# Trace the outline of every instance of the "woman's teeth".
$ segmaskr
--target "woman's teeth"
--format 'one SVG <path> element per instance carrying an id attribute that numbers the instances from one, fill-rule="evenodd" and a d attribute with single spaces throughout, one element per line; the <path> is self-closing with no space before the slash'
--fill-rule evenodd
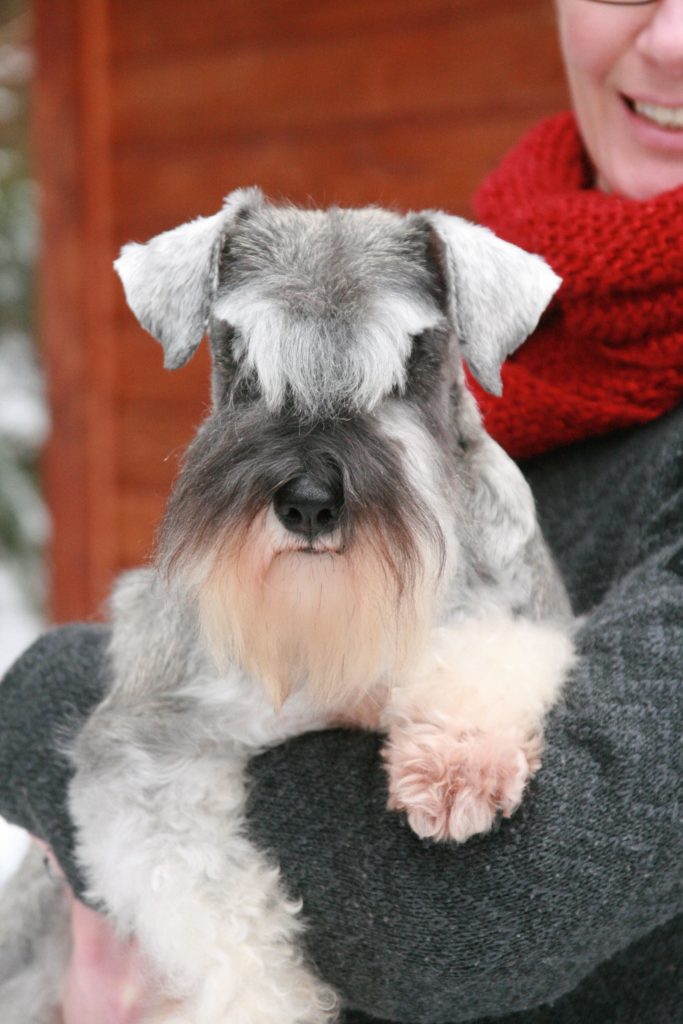
<path id="1" fill-rule="evenodd" d="M 677 107 L 667 107 L 644 102 L 632 101 L 632 107 L 636 113 L 661 127 L 673 129 L 683 129 L 683 106 Z"/>

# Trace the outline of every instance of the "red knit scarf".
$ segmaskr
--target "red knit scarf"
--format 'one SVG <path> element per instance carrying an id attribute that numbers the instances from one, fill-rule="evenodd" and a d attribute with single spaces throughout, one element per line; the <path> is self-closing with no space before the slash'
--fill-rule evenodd
<path id="1" fill-rule="evenodd" d="M 504 397 L 494 398 L 472 383 L 489 431 L 514 458 L 530 456 L 570 442 L 651 420 L 678 404 L 683 397 L 683 187 L 642 203 L 599 192 L 589 187 L 590 171 L 572 114 L 560 114 L 541 123 L 514 148 L 478 190 L 474 202 L 476 218 L 507 240 L 545 257 L 564 282 L 533 336 L 509 359 L 503 370 Z"/>

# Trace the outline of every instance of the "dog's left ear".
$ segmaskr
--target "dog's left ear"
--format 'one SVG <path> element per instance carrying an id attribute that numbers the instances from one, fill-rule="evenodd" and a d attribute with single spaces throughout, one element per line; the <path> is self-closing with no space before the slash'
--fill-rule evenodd
<path id="1" fill-rule="evenodd" d="M 258 188 L 237 189 L 226 198 L 221 212 L 209 217 L 202 217 L 156 236 L 145 244 L 131 243 L 124 246 L 114 266 L 122 281 L 128 303 L 143 327 L 161 342 L 164 349 L 164 364 L 167 369 L 179 368 L 187 362 L 198 346 L 206 330 L 217 285 L 218 262 L 224 241 L 236 219 L 264 202 L 264 195 Z"/>
<path id="2" fill-rule="evenodd" d="M 425 215 L 433 232 L 447 289 L 448 311 L 459 340 L 463 356 L 476 380 L 488 391 L 499 396 L 503 392 L 500 370 L 505 358 L 513 352 L 536 327 L 541 315 L 562 281 L 544 260 L 500 239 L 489 230 L 457 217 L 434 211 Z"/>

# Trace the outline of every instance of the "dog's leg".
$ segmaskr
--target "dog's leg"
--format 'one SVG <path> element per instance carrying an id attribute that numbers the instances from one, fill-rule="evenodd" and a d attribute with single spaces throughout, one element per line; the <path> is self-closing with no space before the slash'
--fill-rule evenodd
<path id="1" fill-rule="evenodd" d="M 388 739 L 384 752 L 388 772 L 391 808 L 405 811 L 412 828 L 422 837 L 460 841 L 489 830 L 499 813 L 510 816 L 520 803 L 526 783 L 540 765 L 544 716 L 557 698 L 572 661 L 572 644 L 566 627 L 514 618 L 501 614 L 493 617 L 464 621 L 434 631 L 429 647 L 413 674 L 394 688 L 386 713 Z"/>
<path id="2" fill-rule="evenodd" d="M 79 830 L 78 857 L 89 882 L 91 898 L 99 901 L 123 934 L 135 934 L 164 995 L 179 1000 L 179 1008 L 161 1019 L 170 1024 L 320 1024 L 332 1016 L 333 997 L 302 960 L 296 940 L 301 929 L 296 917 L 297 906 L 283 895 L 277 869 L 246 839 L 244 824 L 244 752 L 228 741 L 215 746 L 209 738 L 184 737 L 177 721 L 164 723 L 158 709 L 137 705 L 134 716 L 155 723 L 157 744 L 143 746 L 136 738 L 136 721 L 110 709 L 94 713 L 78 745 L 77 758 L 82 763 L 71 789 L 71 809 Z M 177 737 L 174 750 L 169 737 Z"/>
<path id="3" fill-rule="evenodd" d="M 33 844 L 17 874 L 8 881 L 0 894 L 0 1018 L 4 1024 L 57 1024 L 62 986 L 71 948 L 69 925 L 69 903 L 65 884 L 47 873 L 42 852 Z"/>

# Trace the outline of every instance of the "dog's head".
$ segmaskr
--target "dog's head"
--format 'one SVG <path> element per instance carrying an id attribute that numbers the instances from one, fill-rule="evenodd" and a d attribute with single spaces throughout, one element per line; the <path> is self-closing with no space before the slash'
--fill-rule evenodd
<path id="1" fill-rule="evenodd" d="M 311 210 L 269 203 L 256 188 L 231 193 L 221 212 L 169 231 L 143 245 L 127 245 L 116 264 L 130 305 L 144 327 L 163 343 L 167 368 L 183 366 L 208 331 L 213 358 L 213 410 L 191 445 L 168 507 L 160 540 L 160 563 L 179 573 L 196 589 L 203 622 L 215 653 L 234 657 L 266 684 L 277 701 L 302 681 L 322 700 L 337 701 L 397 670 L 412 655 L 432 618 L 441 583 L 457 562 L 459 494 L 466 448 L 481 430 L 476 409 L 465 387 L 461 359 L 485 388 L 499 393 L 501 363 L 533 329 L 560 281 L 543 261 L 497 239 L 491 232 L 440 212 L 400 215 L 376 208 Z"/>

